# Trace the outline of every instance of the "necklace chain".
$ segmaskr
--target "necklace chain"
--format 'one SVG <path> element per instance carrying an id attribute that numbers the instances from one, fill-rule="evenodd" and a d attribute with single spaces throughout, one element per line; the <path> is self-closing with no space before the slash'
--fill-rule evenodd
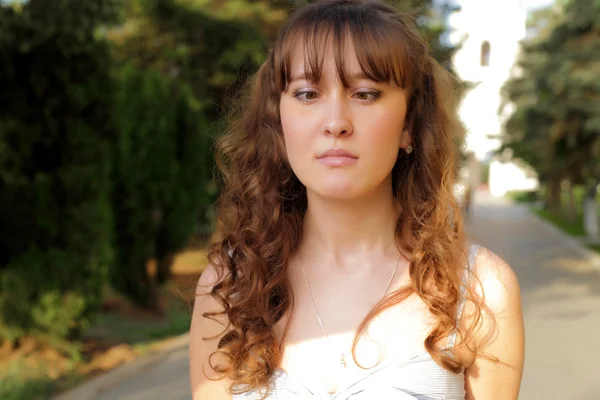
<path id="1" fill-rule="evenodd" d="M 318 311 L 314 301 L 304 266 L 304 264 L 301 259 L 301 264 L 303 272 L 305 282 L 308 290 L 309 296 L 320 326 L 328 341 L 331 341 L 325 329 Z M 401 258 L 399 258 L 392 273 L 381 298 L 382 299 L 384 298 L 388 291 L 392 281 L 395 275 Z M 349 352 L 345 353 L 341 353 L 340 364 L 342 368 L 346 367 L 345 355 L 349 353 Z"/>

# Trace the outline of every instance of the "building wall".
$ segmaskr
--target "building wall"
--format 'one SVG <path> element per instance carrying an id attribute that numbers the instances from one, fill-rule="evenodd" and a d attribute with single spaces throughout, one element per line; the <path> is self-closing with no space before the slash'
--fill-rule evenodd
<path id="1" fill-rule="evenodd" d="M 516 73 L 514 65 L 519 53 L 519 43 L 526 35 L 526 23 L 527 11 L 521 5 L 519 0 L 455 0 L 454 3 L 460 6 L 461 10 L 449 16 L 448 22 L 452 31 L 448 37 L 452 44 L 462 43 L 453 60 L 455 70 L 461 79 L 467 81 L 473 86 L 466 94 L 459 110 L 460 117 L 468 130 L 466 141 L 467 150 L 473 152 L 478 162 L 492 162 L 490 154 L 500 146 L 504 119 L 510 107 L 501 116 L 500 112 L 502 87 L 511 74 Z M 519 165 L 509 162 L 510 166 L 499 168 L 496 160 L 494 174 L 490 173 L 490 188 L 494 188 L 494 195 L 502 195 L 507 190 L 531 189 L 532 183 L 530 171 L 523 171 Z M 483 42 L 489 43 L 489 65 L 481 65 Z"/>

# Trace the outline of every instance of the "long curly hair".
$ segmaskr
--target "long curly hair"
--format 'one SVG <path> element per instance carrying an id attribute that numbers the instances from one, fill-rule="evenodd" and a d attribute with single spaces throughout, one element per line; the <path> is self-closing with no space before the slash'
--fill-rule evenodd
<path id="1" fill-rule="evenodd" d="M 411 134 L 414 152 L 410 155 L 400 150 L 392 173 L 394 194 L 403 211 L 396 224 L 397 243 L 409 258 L 410 285 L 389 294 L 376 305 L 361 323 L 354 339 L 353 353 L 360 337 L 377 314 L 416 293 L 428 307 L 437 322 L 425 340 L 425 348 L 437 363 L 450 371 L 460 372 L 466 363 L 464 353 L 454 349 L 444 349 L 441 343 L 454 329 L 459 332 L 460 343 L 466 344 L 467 330 L 458 328 L 455 316 L 461 293 L 461 273 L 466 259 L 462 215 L 453 192 L 463 128 L 456 118 L 457 82 L 433 58 L 426 42 L 422 39 L 412 18 L 381 1 L 331 0 L 317 2 L 296 11 L 281 29 L 266 60 L 249 84 L 248 91 L 231 121 L 229 130 L 218 143 L 217 164 L 222 174 L 223 184 L 218 204 L 218 238 L 210 247 L 208 258 L 221 274 L 211 294 L 223 308 L 222 312 L 205 313 L 204 317 L 216 320 L 219 315 L 226 315 L 228 323 L 210 360 L 218 353 L 227 357 L 227 365 L 210 363 L 211 368 L 232 381 L 230 390 L 235 393 L 256 389 L 269 391 L 269 379 L 281 361 L 281 347 L 273 333 L 273 327 L 293 305 L 293 294 L 286 275 L 289 260 L 299 246 L 301 228 L 307 207 L 306 190 L 295 175 L 287 161 L 279 110 L 280 97 L 290 79 L 290 60 L 293 49 L 299 43 L 304 43 L 306 75 L 313 81 L 319 81 L 323 62 L 323 37 L 332 37 L 336 66 L 342 82 L 346 80 L 342 52 L 346 40 L 352 40 L 363 73 L 376 82 L 392 82 L 406 90 L 409 99 L 405 125 Z"/>

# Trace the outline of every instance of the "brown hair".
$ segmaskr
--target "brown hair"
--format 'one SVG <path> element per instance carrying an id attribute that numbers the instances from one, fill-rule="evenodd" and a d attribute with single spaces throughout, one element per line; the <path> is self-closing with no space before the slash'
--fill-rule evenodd
<path id="1" fill-rule="evenodd" d="M 391 293 L 379 302 L 359 326 L 352 351 L 372 318 L 385 309 L 397 304 L 415 291 L 438 321 L 425 341 L 426 349 L 437 363 L 449 370 L 459 372 L 466 362 L 455 348 L 445 352 L 439 345 L 457 326 L 455 315 L 460 296 L 460 273 L 465 261 L 462 216 L 452 190 L 455 179 L 458 147 L 463 131 L 455 116 L 456 99 L 454 79 L 436 63 L 411 18 L 380 1 L 332 0 L 315 3 L 296 11 L 282 28 L 267 59 L 251 82 L 248 96 L 225 136 L 219 142 L 217 160 L 224 182 L 218 205 L 218 241 L 211 245 L 209 260 L 222 273 L 211 294 L 224 307 L 222 313 L 205 313 L 205 317 L 214 319 L 218 315 L 226 315 L 229 322 L 216 352 L 226 356 L 229 365 L 210 365 L 213 369 L 233 381 L 230 389 L 236 392 L 268 388 L 269 379 L 281 360 L 280 346 L 271 329 L 292 305 L 293 297 L 286 276 L 288 261 L 298 246 L 302 222 L 307 206 L 305 189 L 294 174 L 287 160 L 279 112 L 280 96 L 290 78 L 290 56 L 295 44 L 305 43 L 307 78 L 319 82 L 323 60 L 323 37 L 333 37 L 336 66 L 342 82 L 346 83 L 342 51 L 346 40 L 352 40 L 363 73 L 372 80 L 394 83 L 407 91 L 409 100 L 405 126 L 412 135 L 413 154 L 400 151 L 392 173 L 395 196 L 404 209 L 396 224 L 396 234 L 403 250 L 410 255 L 410 286 Z M 463 345 L 467 333 L 459 331 Z"/>

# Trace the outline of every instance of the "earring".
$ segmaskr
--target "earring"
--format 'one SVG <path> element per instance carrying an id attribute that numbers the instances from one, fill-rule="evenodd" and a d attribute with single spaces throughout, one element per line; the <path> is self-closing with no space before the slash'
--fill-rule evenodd
<path id="1" fill-rule="evenodd" d="M 413 150 L 413 147 L 410 145 L 409 145 L 405 148 L 405 152 L 408 154 L 411 154 Z"/>

